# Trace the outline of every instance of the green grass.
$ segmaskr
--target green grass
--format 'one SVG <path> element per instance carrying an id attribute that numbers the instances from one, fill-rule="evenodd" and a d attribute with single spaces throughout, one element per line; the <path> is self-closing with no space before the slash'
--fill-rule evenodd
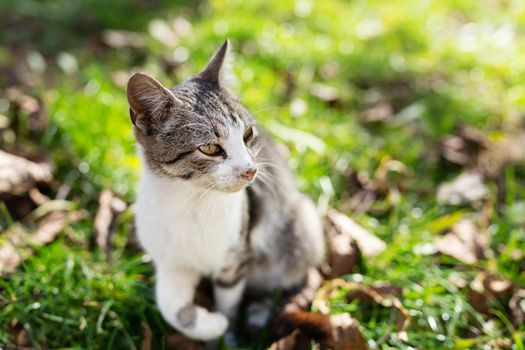
<path id="1" fill-rule="evenodd" d="M 46 75 L 53 78 L 28 91 L 44 98 L 52 124 L 35 142 L 53 154 L 57 167 L 56 178 L 73 186 L 68 199 L 94 215 L 98 191 L 109 186 L 131 203 L 140 166 L 136 157 L 124 88 L 113 81 L 114 72 L 148 71 L 169 85 L 183 80 L 200 69 L 226 36 L 231 39 L 236 53 L 234 70 L 238 78 L 237 90 L 241 98 L 264 126 L 290 149 L 290 164 L 304 192 L 337 208 L 345 208 L 356 189 L 349 176 L 360 171 L 373 180 L 381 180 L 381 170 L 391 159 L 402 163 L 405 170 L 388 172 L 385 189 L 369 212 L 354 218 L 389 244 L 386 253 L 365 261 L 364 266 L 347 280 L 364 278 L 365 283 L 385 281 L 404 288 L 403 304 L 413 317 L 405 343 L 396 338 L 390 309 L 344 302 L 343 297 L 333 299 L 333 313 L 350 312 L 359 322 L 373 349 L 492 349 L 491 341 L 500 338 L 512 340 L 514 349 L 524 349 L 525 326 L 515 330 L 506 318 L 507 310 L 496 304 L 490 318 L 473 310 L 465 293 L 450 282 L 450 275 L 472 280 L 482 267 L 524 286 L 525 278 L 520 261 L 513 258 L 513 251 L 524 251 L 525 166 L 508 166 L 504 172 L 507 190 L 504 203 L 498 203 L 496 181 L 489 179 L 490 233 L 495 254 L 473 266 L 456 265 L 453 259 L 423 254 L 419 248 L 460 217 L 479 215 L 478 206 L 448 206 L 436 203 L 435 190 L 439 184 L 458 175 L 463 169 L 434 156 L 440 140 L 463 123 L 480 129 L 489 139 L 498 140 L 502 134 L 521 128 L 525 101 L 525 35 L 525 3 L 517 0 L 504 2 L 455 0 L 439 1 L 295 1 L 213 1 L 196 5 L 163 5 L 147 13 L 132 10 L 122 0 L 102 10 L 90 10 L 96 24 L 91 34 L 70 27 L 85 9 L 77 0 L 65 12 L 52 9 L 58 18 L 49 34 L 29 38 L 33 50 L 40 50 L 49 58 Z M 140 348 L 145 321 L 154 332 L 154 348 L 161 348 L 169 329 L 155 309 L 152 292 L 152 267 L 139 255 L 126 252 L 124 245 L 129 226 L 129 215 L 121 221 L 110 265 L 99 252 L 87 250 L 92 228 L 92 216 L 69 227 L 56 242 L 41 248 L 14 273 L 0 279 L 0 326 L 0 343 L 12 343 L 6 325 L 24 328 L 35 348 Z M 182 15 L 190 20 L 192 30 L 179 41 L 191 56 L 174 71 L 168 71 L 162 57 L 172 57 L 174 48 L 167 48 L 148 31 L 148 23 L 155 18 L 167 21 Z M 145 49 L 106 48 L 98 53 L 83 44 L 74 45 L 56 39 L 58 30 L 82 44 L 105 28 L 134 30 L 145 34 Z M 362 123 L 362 116 L 373 100 L 391 104 L 395 117 L 385 123 Z M 34 1 L 24 0 L 12 10 L 26 21 L 48 24 L 50 18 L 28 15 L 27 11 L 46 11 Z M 314 97 L 309 90 L 316 82 L 337 88 L 337 101 L 331 105 Z M 79 69 L 66 73 L 55 62 L 55 53 L 67 52 L 75 57 Z M 290 103 L 300 99 L 309 106 L 303 115 L 293 116 Z M 8 46 L 0 47 L 0 56 L 11 62 L 17 61 Z M 129 24 L 121 17 L 122 10 L 131 13 Z M 9 43 L 14 34 L 5 30 L 4 43 Z M 294 81 L 292 89 L 287 82 L 288 74 Z M 103 1 L 92 1 L 96 9 Z"/>

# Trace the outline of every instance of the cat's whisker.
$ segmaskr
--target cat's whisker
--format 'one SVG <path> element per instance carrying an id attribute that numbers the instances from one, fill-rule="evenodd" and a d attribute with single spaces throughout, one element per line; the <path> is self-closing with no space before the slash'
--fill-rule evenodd
<path id="1" fill-rule="evenodd" d="M 269 191 L 272 196 L 276 198 L 277 194 L 275 187 L 280 187 L 280 184 L 272 178 L 268 176 L 268 174 L 264 172 L 259 172 L 258 179 L 258 180 L 262 182 Z"/>
<path id="2" fill-rule="evenodd" d="M 219 197 L 220 197 L 220 193 L 218 191 L 214 191 L 211 195 L 211 197 L 208 202 L 208 204 L 205 209 L 205 210 L 202 211 L 201 218 L 199 225 L 199 226 L 203 228 L 204 222 L 208 217 L 213 216 L 213 212 L 215 212 L 216 208 L 216 204 Z M 218 186 L 213 185 L 215 186 L 211 187 L 216 190 L 218 189 Z M 211 210 L 210 214 L 207 210 Z"/>
<path id="3" fill-rule="evenodd" d="M 203 188 L 199 188 L 189 196 L 189 198 L 184 202 L 186 203 L 197 195 L 200 194 L 200 196 L 195 200 L 193 202 L 182 215 L 181 218 L 185 218 L 188 213 L 199 204 L 208 193 L 214 189 L 214 184 L 209 184 Z"/>

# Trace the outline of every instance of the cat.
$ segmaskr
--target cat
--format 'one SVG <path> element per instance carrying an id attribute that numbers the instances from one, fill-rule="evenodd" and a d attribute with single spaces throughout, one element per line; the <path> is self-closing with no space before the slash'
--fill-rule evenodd
<path id="1" fill-rule="evenodd" d="M 304 283 L 307 269 L 318 265 L 323 258 L 325 246 L 321 222 L 313 202 L 299 191 L 279 149 L 232 92 L 229 80 L 230 42 L 226 40 L 202 71 L 188 80 L 170 89 L 145 73 L 136 73 L 128 80 L 127 91 L 131 120 L 139 154 L 144 166 L 136 201 L 136 227 L 140 243 L 153 260 L 156 272 L 156 302 L 163 317 L 171 326 L 192 339 L 207 341 L 222 337 L 233 319 L 245 289 L 264 291 L 294 288 Z M 212 312 L 193 304 L 196 285 L 204 277 L 212 279 L 216 311 Z"/>

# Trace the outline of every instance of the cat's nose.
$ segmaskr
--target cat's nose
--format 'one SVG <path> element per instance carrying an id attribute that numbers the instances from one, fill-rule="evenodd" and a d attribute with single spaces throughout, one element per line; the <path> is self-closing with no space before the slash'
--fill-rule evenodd
<path id="1" fill-rule="evenodd" d="M 243 171 L 240 176 L 242 178 L 249 181 L 253 179 L 255 176 L 257 172 L 257 168 L 253 167 L 252 167 Z"/>

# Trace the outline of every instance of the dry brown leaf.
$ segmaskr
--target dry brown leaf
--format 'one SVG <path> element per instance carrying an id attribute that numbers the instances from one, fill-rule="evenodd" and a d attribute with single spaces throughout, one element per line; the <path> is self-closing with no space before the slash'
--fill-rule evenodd
<path id="1" fill-rule="evenodd" d="M 452 181 L 441 184 L 438 189 L 437 194 L 437 199 L 439 203 L 457 205 L 459 204 L 475 202 L 484 198 L 488 195 L 488 190 L 486 184 L 485 186 L 483 175 L 479 172 L 475 170 L 470 170 L 465 172 L 464 172 Z"/>
<path id="2" fill-rule="evenodd" d="M 348 235 L 339 234 L 329 238 L 328 265 L 322 271 L 330 278 L 339 277 L 351 273 L 359 262 L 360 252 L 357 246 Z"/>
<path id="3" fill-rule="evenodd" d="M 367 123 L 371 123 L 386 122 L 392 119 L 394 114 L 393 108 L 391 104 L 387 102 L 379 102 L 364 111 L 362 118 L 361 118 L 363 122 Z"/>
<path id="4" fill-rule="evenodd" d="M 516 286 L 511 281 L 503 279 L 489 272 L 482 272 L 476 276 L 476 278 L 469 284 L 467 292 L 467 297 L 471 305 L 479 312 L 487 315 L 491 315 L 491 309 L 496 301 L 505 304 L 509 301 Z"/>
<path id="5" fill-rule="evenodd" d="M 333 209 L 330 209 L 327 214 L 327 218 L 330 224 L 334 226 L 337 231 L 342 235 L 348 235 L 351 239 L 355 240 L 363 255 L 368 256 L 375 256 L 383 252 L 386 248 L 386 243 L 345 215 Z"/>
<path id="6" fill-rule="evenodd" d="M 96 240 L 98 246 L 107 252 L 111 247 L 111 239 L 113 234 L 116 229 L 116 224 L 118 217 L 127 209 L 127 204 L 115 195 L 111 190 L 106 189 L 101 192 L 99 199 L 99 208 L 96 214 L 94 224 L 95 228 Z"/>
<path id="7" fill-rule="evenodd" d="M 35 131 L 42 132 L 48 125 L 48 115 L 45 109 L 45 107 L 42 101 L 34 97 L 25 94 L 17 88 L 12 87 L 6 90 L 6 96 L 11 102 L 14 108 L 14 113 L 21 111 L 27 115 L 27 122 L 30 129 Z"/>
<path id="8" fill-rule="evenodd" d="M 520 132 L 522 133 L 511 135 L 506 135 L 504 139 L 496 143 L 496 141 L 490 145 L 487 150 L 482 153 L 479 158 L 479 166 L 483 173 L 491 177 L 496 177 L 506 165 L 513 164 L 523 164 L 525 161 L 525 132 Z"/>
<path id="9" fill-rule="evenodd" d="M 360 257 L 359 249 L 352 237 L 346 234 L 342 234 L 340 230 L 335 226 L 331 220 L 327 220 L 325 230 L 329 245 L 327 264 L 323 268 L 323 273 L 330 278 L 334 278 L 351 273 L 356 265 L 358 264 Z"/>
<path id="10" fill-rule="evenodd" d="M 338 315 L 330 316 L 330 322 L 332 326 L 332 330 L 331 337 L 320 343 L 335 350 L 364 350 L 368 349 L 366 341 L 359 328 L 359 323 L 348 314 L 342 314 Z"/>
<path id="11" fill-rule="evenodd" d="M 356 282 L 348 282 L 341 279 L 333 279 L 325 283 L 319 290 L 313 302 L 313 308 L 318 310 L 324 314 L 328 314 L 331 309 L 330 301 L 333 296 L 340 294 L 341 289 L 348 292 L 347 297 L 349 301 L 356 299 L 363 303 L 368 303 L 373 302 L 388 308 L 394 308 L 398 311 L 397 324 L 397 333 L 399 338 L 404 341 L 408 340 L 406 331 L 411 319 L 410 315 L 399 299 L 402 295 L 402 289 L 385 283 L 380 283 L 375 285 L 369 286 Z"/>
<path id="12" fill-rule="evenodd" d="M 465 263 L 472 264 L 485 256 L 485 252 L 489 246 L 489 238 L 485 231 L 480 230 L 472 220 L 467 219 L 463 219 L 452 227 L 451 232 L 449 232 L 437 240 L 436 247 L 440 253 L 451 256 Z"/>
<path id="13" fill-rule="evenodd" d="M 169 334 L 166 338 L 166 349 L 171 350 L 205 350 L 204 346 L 199 342 L 190 339 L 179 333 Z"/>
<path id="14" fill-rule="evenodd" d="M 52 168 L 49 164 L 41 163 L 36 163 L 26 159 L 0 150 L 0 193 L 17 194 L 26 192 L 35 186 L 35 184 L 43 182 L 47 183 L 52 180 Z"/>
<path id="15" fill-rule="evenodd" d="M 355 299 L 359 300 L 362 303 L 366 303 L 375 302 L 385 307 L 391 307 L 395 304 L 390 297 L 398 298 L 402 297 L 402 288 L 395 286 L 382 282 L 369 286 L 360 286 L 355 290 L 350 292 L 347 296 L 348 300 L 351 301 Z"/>
<path id="16" fill-rule="evenodd" d="M 306 282 L 303 288 L 298 291 L 293 295 L 285 298 L 286 302 L 275 314 L 272 310 L 273 303 L 271 299 L 251 303 L 248 309 L 250 310 L 248 318 L 249 327 L 251 331 L 261 330 L 266 325 L 270 325 L 273 338 L 279 338 L 289 334 L 295 328 L 294 323 L 290 324 L 290 314 L 292 319 L 296 313 L 302 315 L 309 310 L 319 288 L 323 282 L 323 278 L 319 271 L 312 267 L 308 271 Z"/>
<path id="17" fill-rule="evenodd" d="M 0 246 L 0 274 L 14 271 L 21 261 L 28 257 L 32 251 L 31 245 L 43 245 L 52 242 L 68 223 L 76 221 L 84 217 L 84 214 L 80 212 L 69 212 L 62 210 L 56 210 L 50 212 L 38 220 L 36 230 L 32 233 L 30 233 L 20 225 L 16 224 L 9 227 L 7 231 L 3 232 L 2 243 Z"/>
<path id="18" fill-rule="evenodd" d="M 130 47 L 135 48 L 143 48 L 146 44 L 146 40 L 143 34 L 138 33 L 129 31 L 121 30 L 106 30 L 102 32 L 102 41 L 107 45 L 111 47 L 118 48 Z"/>
<path id="19" fill-rule="evenodd" d="M 54 240 L 58 234 L 62 231 L 66 224 L 68 220 L 68 213 L 65 211 L 59 210 L 61 211 L 54 211 L 41 218 L 38 223 L 36 232 L 32 235 L 31 240 L 32 243 L 41 245 L 46 244 Z"/>
<path id="20" fill-rule="evenodd" d="M 2 243 L 0 247 L 0 275 L 9 272 L 13 272 L 27 254 L 27 249 L 22 249 L 23 244 L 26 239 L 27 233 L 20 224 L 10 225 L 10 227 L 2 233 Z"/>
<path id="21" fill-rule="evenodd" d="M 143 338 L 141 346 L 141 350 L 151 350 L 152 346 L 152 333 L 151 329 L 146 321 L 142 321 L 143 334 Z"/>
<path id="22" fill-rule="evenodd" d="M 330 316 L 317 313 L 312 313 L 304 311 L 294 311 L 285 315 L 286 321 L 288 325 L 300 331 L 300 333 L 310 338 L 319 343 L 323 346 L 327 346 L 335 350 L 360 350 L 367 349 L 366 341 L 359 328 L 359 323 L 348 314 L 342 314 Z M 292 342 L 288 338 L 287 346 Z"/>
<path id="23" fill-rule="evenodd" d="M 10 336 L 11 340 L 16 347 L 16 350 L 25 350 L 34 349 L 29 347 L 30 345 L 30 340 L 28 335 L 26 331 L 18 321 L 14 320 L 11 323 L 4 325 L 3 330 L 5 332 Z"/>
<path id="24" fill-rule="evenodd" d="M 30 340 L 26 331 L 22 328 L 17 332 L 14 343 L 19 347 L 25 347 L 30 345 Z"/>
<path id="25" fill-rule="evenodd" d="M 441 142 L 441 152 L 443 157 L 449 161 L 456 164 L 473 167 L 477 165 L 479 153 L 485 148 L 487 147 L 487 141 L 485 136 L 478 130 L 464 125 L 459 128 L 454 134 L 447 137 Z"/>
<path id="26" fill-rule="evenodd" d="M 8 272 L 13 272 L 20 263 L 21 259 L 19 254 L 14 245 L 8 243 L 4 243 L 0 249 L 0 274 Z"/>
<path id="27" fill-rule="evenodd" d="M 525 324 L 525 289 L 518 289 L 509 301 L 508 305 L 511 311 L 512 321 L 515 327 L 519 327 L 521 325 Z"/>
<path id="28" fill-rule="evenodd" d="M 326 85 L 324 84 L 316 83 L 311 85 L 310 92 L 311 94 L 321 100 L 325 102 L 334 102 L 338 101 L 339 97 L 339 93 L 337 89 L 331 86 Z"/>
<path id="29" fill-rule="evenodd" d="M 309 349 L 309 344 L 310 342 L 308 338 L 297 329 L 290 334 L 276 341 L 270 345 L 269 350 L 298 350 Z"/>

